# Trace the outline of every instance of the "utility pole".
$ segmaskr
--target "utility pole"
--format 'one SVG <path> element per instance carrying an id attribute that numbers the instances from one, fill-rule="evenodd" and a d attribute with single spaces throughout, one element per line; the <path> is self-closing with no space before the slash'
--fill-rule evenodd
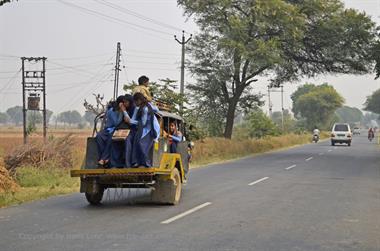
<path id="1" fill-rule="evenodd" d="M 45 75 L 46 69 L 45 64 L 47 57 L 22 57 L 22 88 L 23 110 L 23 132 L 24 144 L 28 143 L 27 142 L 27 110 L 42 111 L 43 117 L 43 135 L 45 142 L 47 135 L 47 121 L 46 98 L 46 82 Z M 32 62 L 30 61 L 38 62 L 42 61 L 42 70 L 35 70 L 31 71 L 25 70 L 25 61 Z M 40 97 L 42 93 L 43 105 L 42 110 L 40 108 Z"/>
<path id="2" fill-rule="evenodd" d="M 118 96 L 119 75 L 120 69 L 120 65 L 121 49 L 120 42 L 118 42 L 117 45 L 116 59 L 115 68 L 114 88 L 114 92 L 113 96 L 114 100 L 116 100 Z"/>
<path id="3" fill-rule="evenodd" d="M 281 101 L 282 117 L 282 130 L 284 133 L 284 99 L 283 101 L 284 97 L 283 93 L 284 95 L 283 85 L 279 86 L 281 87 Z"/>
<path id="4" fill-rule="evenodd" d="M 272 107 L 270 95 L 271 91 L 270 89 L 271 87 L 272 86 L 268 85 L 268 103 L 269 113 L 269 117 L 272 118 Z"/>
<path id="5" fill-rule="evenodd" d="M 177 39 L 176 34 L 174 37 L 177 42 L 182 46 L 181 67 L 181 71 L 180 88 L 180 94 L 183 95 L 184 95 L 184 84 L 185 66 L 185 45 L 191 40 L 192 36 L 192 34 L 190 34 L 190 36 L 186 41 L 185 36 L 185 31 L 182 31 L 182 41 L 181 41 Z M 183 102 L 180 106 L 180 111 L 182 115 L 183 112 Z"/>
<path id="6" fill-rule="evenodd" d="M 280 91 L 276 90 L 271 90 L 272 86 L 270 85 L 268 85 L 268 99 L 269 105 L 268 103 L 269 109 L 269 117 L 272 118 L 272 107 L 271 100 L 270 96 L 271 92 L 281 92 L 281 121 L 282 131 L 284 132 L 284 98 L 284 92 L 283 85 L 277 86 L 276 86 L 277 88 L 280 87 Z"/>

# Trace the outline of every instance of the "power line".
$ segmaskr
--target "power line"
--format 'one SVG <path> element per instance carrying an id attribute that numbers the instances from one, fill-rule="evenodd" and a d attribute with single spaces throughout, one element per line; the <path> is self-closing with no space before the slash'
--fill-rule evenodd
<path id="1" fill-rule="evenodd" d="M 73 8 L 75 8 L 85 12 L 89 14 L 100 16 L 107 19 L 108 21 L 112 20 L 117 22 L 125 24 L 131 27 L 131 28 L 136 27 L 146 30 L 167 35 L 172 35 L 171 33 L 165 32 L 164 31 L 155 29 L 141 25 L 130 22 L 114 17 L 104 14 L 100 12 L 96 11 L 77 5 L 61 0 L 56 0 L 64 4 Z M 153 36 L 156 37 L 158 36 Z"/>
<path id="2" fill-rule="evenodd" d="M 111 55 L 111 53 L 102 53 L 104 54 L 92 55 L 86 56 L 70 57 L 64 57 L 60 58 L 58 57 L 59 58 L 50 57 L 51 59 L 58 60 L 78 60 L 83 59 L 103 57 Z"/>
<path id="3" fill-rule="evenodd" d="M 16 79 L 16 78 L 21 71 L 21 67 L 9 80 L 3 87 L 4 88 L 0 89 L 0 93 L 9 87 L 11 82 Z"/>
<path id="4" fill-rule="evenodd" d="M 99 3 L 105 6 L 107 6 L 120 12 L 129 15 L 131 15 L 145 21 L 150 22 L 154 24 L 165 28 L 170 29 L 177 31 L 179 31 L 184 30 L 179 28 L 165 23 L 145 16 L 141 14 L 116 4 L 105 1 L 96 0 L 92 0 Z"/>

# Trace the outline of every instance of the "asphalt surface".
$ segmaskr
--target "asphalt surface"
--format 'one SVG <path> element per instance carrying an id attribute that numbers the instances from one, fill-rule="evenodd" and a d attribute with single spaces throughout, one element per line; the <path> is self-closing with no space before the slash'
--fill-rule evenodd
<path id="1" fill-rule="evenodd" d="M 148 192 L 133 189 L 105 194 L 103 206 L 98 207 L 88 206 L 83 194 L 72 194 L 29 203 L 0 210 L 0 251 L 25 250 L 32 251 L 79 250 L 132 250 L 136 251 L 157 250 L 161 251 L 214 250 L 230 251 L 235 250 L 311 251 L 316 250 L 349 251 L 353 250 L 380 251 L 380 147 L 374 142 L 370 142 L 363 136 L 355 136 L 351 147 L 343 146 L 331 147 L 328 141 L 303 146 L 281 151 L 191 170 L 189 181 L 184 188 L 180 204 L 176 206 L 160 206 L 148 203 Z"/>

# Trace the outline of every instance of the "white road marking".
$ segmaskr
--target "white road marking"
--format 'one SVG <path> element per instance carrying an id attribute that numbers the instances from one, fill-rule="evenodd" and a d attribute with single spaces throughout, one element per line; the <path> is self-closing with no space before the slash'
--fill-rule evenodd
<path id="1" fill-rule="evenodd" d="M 286 168 L 285 169 L 285 170 L 289 170 L 297 166 L 295 165 L 291 165 L 293 166 L 290 166 Z"/>
<path id="2" fill-rule="evenodd" d="M 212 204 L 211 202 L 208 202 L 204 203 L 195 207 L 184 212 L 168 219 L 164 221 L 161 222 L 161 224 L 168 224 L 179 219 L 184 217 L 201 209 Z"/>
<path id="3" fill-rule="evenodd" d="M 337 149 L 339 147 L 334 147 L 334 149 Z"/>
<path id="4" fill-rule="evenodd" d="M 269 179 L 269 177 L 266 177 L 262 178 L 258 180 L 252 182 L 247 185 L 251 186 L 254 185 L 267 179 Z"/>
<path id="5" fill-rule="evenodd" d="M 324 153 L 319 153 L 320 156 L 324 155 Z"/>
<path id="6" fill-rule="evenodd" d="M 305 159 L 305 161 L 309 161 L 313 159 L 313 157 L 308 157 L 310 158 Z"/>
<path id="7" fill-rule="evenodd" d="M 329 149 L 328 152 L 331 152 L 332 150 L 333 149 Z"/>

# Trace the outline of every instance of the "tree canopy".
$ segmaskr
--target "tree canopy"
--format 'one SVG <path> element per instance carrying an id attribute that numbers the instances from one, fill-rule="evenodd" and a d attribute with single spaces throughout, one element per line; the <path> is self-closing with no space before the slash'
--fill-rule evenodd
<path id="1" fill-rule="evenodd" d="M 337 109 L 336 111 L 337 117 L 338 115 L 339 122 L 341 122 L 353 124 L 357 122 L 361 122 L 362 121 L 364 116 L 362 112 L 358 108 L 354 107 L 343 106 L 343 107 Z"/>
<path id="2" fill-rule="evenodd" d="M 308 129 L 312 129 L 315 126 L 322 128 L 327 127 L 332 120 L 334 116 L 336 110 L 344 104 L 344 100 L 341 96 L 331 85 L 325 84 L 318 86 L 314 86 L 309 84 L 307 87 L 309 91 L 299 96 L 295 99 L 293 99 L 293 109 L 298 112 L 299 116 L 306 119 L 306 125 Z M 305 90 L 305 86 L 301 86 L 295 93 L 296 93 L 300 90 Z"/>
<path id="3" fill-rule="evenodd" d="M 370 111 L 374 113 L 380 114 L 380 89 L 376 91 L 372 94 L 373 95 L 368 96 L 366 101 L 365 104 L 365 108 L 363 108 L 367 111 Z"/>
<path id="4" fill-rule="evenodd" d="M 200 32 L 194 38 L 187 49 L 191 56 L 191 60 L 187 62 L 189 69 L 196 79 L 196 83 L 191 87 L 195 93 L 199 106 L 208 111 L 207 115 L 216 114 L 224 130 L 224 135 L 227 139 L 231 137 L 236 110 L 257 105 L 259 97 L 253 94 L 252 85 L 259 77 L 272 76 L 271 81 L 273 85 L 296 80 L 306 76 L 311 77 L 324 73 L 340 73 L 363 74 L 373 70 L 373 53 L 372 46 L 376 38 L 375 24 L 368 16 L 353 9 L 345 9 L 341 1 L 335 0 L 317 0 L 313 1 L 285 0 L 216 0 L 212 1 L 194 0 L 177 0 L 178 4 L 183 7 L 186 15 L 193 18 L 200 28 Z"/>
<path id="5" fill-rule="evenodd" d="M 82 118 L 81 114 L 77 111 L 75 110 L 71 110 L 73 111 L 66 111 L 59 114 L 58 113 L 57 120 L 59 122 L 66 123 L 70 125 L 77 124 L 81 123 L 82 122 Z"/>

